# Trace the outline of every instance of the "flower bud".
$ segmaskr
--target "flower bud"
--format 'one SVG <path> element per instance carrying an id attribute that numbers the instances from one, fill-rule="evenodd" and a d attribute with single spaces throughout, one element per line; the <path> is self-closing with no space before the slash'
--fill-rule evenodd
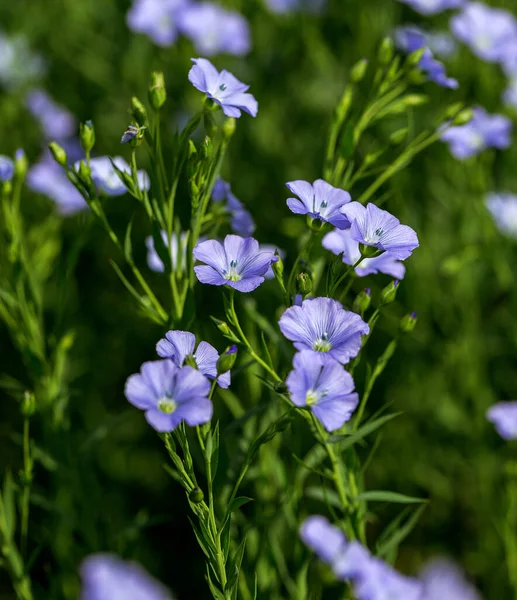
<path id="1" fill-rule="evenodd" d="M 423 56 L 426 49 L 426 47 L 422 47 L 408 55 L 407 60 L 408 65 L 415 66 L 419 65 L 420 62 Z"/>
<path id="2" fill-rule="evenodd" d="M 416 325 L 417 321 L 417 312 L 412 312 L 412 313 L 403 317 L 400 322 L 400 329 L 405 333 L 411 333 L 414 329 Z"/>
<path id="3" fill-rule="evenodd" d="M 472 109 L 468 108 L 462 111 L 453 118 L 452 124 L 455 126 L 461 126 L 466 124 L 470 122 L 474 116 Z"/>
<path id="4" fill-rule="evenodd" d="M 36 409 L 36 404 L 35 397 L 33 393 L 28 391 L 25 391 L 22 403 L 21 411 L 23 416 L 28 417 L 32 416 Z"/>
<path id="5" fill-rule="evenodd" d="M 165 85 L 164 76 L 162 72 L 153 72 L 151 76 L 151 82 L 148 94 L 149 100 L 152 107 L 156 110 L 158 110 L 162 107 L 166 100 L 167 96 Z"/>
<path id="6" fill-rule="evenodd" d="M 226 119 L 222 126 L 222 130 L 223 138 L 227 140 L 231 138 L 235 132 L 236 128 L 236 119 L 234 118 L 229 118 L 227 119 Z"/>
<path id="7" fill-rule="evenodd" d="M 213 116 L 211 112 L 205 111 L 204 114 L 204 126 L 207 137 L 214 138 L 217 132 L 217 127 Z"/>
<path id="8" fill-rule="evenodd" d="M 382 252 L 379 249 L 374 246 L 370 246 L 363 244 L 359 243 L 359 249 L 362 257 L 365 258 L 371 258 L 376 256 Z"/>
<path id="9" fill-rule="evenodd" d="M 364 77 L 366 73 L 368 66 L 368 60 L 364 58 L 355 64 L 352 68 L 350 72 L 350 80 L 354 83 L 359 83 Z"/>
<path id="10" fill-rule="evenodd" d="M 141 101 L 137 97 L 133 97 L 131 103 L 131 113 L 136 122 L 140 125 L 146 124 L 148 119 L 147 115 L 147 111 L 145 107 Z"/>
<path id="11" fill-rule="evenodd" d="M 205 136 L 201 148 L 203 158 L 208 159 L 212 154 L 213 150 L 213 146 L 211 138 L 207 136 Z"/>
<path id="12" fill-rule="evenodd" d="M 381 295 L 381 304 L 384 305 L 391 303 L 395 300 L 399 284 L 399 280 L 394 280 L 387 286 L 382 290 Z"/>
<path id="13" fill-rule="evenodd" d="M 95 143 L 95 130 L 92 121 L 88 120 L 80 124 L 80 139 L 81 145 L 84 151 L 89 154 L 93 148 Z"/>
<path id="14" fill-rule="evenodd" d="M 406 107 L 413 107 L 422 105 L 428 102 L 429 98 L 425 95 L 421 94 L 407 94 L 403 99 L 404 103 Z"/>
<path id="15" fill-rule="evenodd" d="M 378 57 L 379 63 L 383 66 L 387 65 L 392 59 L 394 54 L 393 42 L 391 38 L 387 37 L 383 39 L 378 52 Z"/>
<path id="16" fill-rule="evenodd" d="M 194 504 L 200 504 L 204 499 L 204 494 L 202 490 L 198 487 L 195 487 L 190 491 L 189 496 L 189 500 Z"/>
<path id="17" fill-rule="evenodd" d="M 80 179 L 85 182 L 89 182 L 91 178 L 91 172 L 85 161 L 80 161 L 79 166 L 78 174 Z"/>
<path id="18" fill-rule="evenodd" d="M 192 354 L 188 354 L 185 358 L 185 362 L 184 360 L 185 365 L 189 366 L 197 370 L 198 369 L 198 365 L 195 358 Z"/>
<path id="19" fill-rule="evenodd" d="M 402 143 L 406 138 L 408 134 L 408 130 L 407 128 L 403 128 L 393 132 L 390 136 L 390 141 L 392 145 L 398 145 Z"/>
<path id="20" fill-rule="evenodd" d="M 296 278 L 296 291 L 304 297 L 311 293 L 313 286 L 312 279 L 308 273 L 303 272 L 298 274 Z"/>
<path id="21" fill-rule="evenodd" d="M 453 119 L 454 117 L 460 113 L 460 112 L 464 107 L 464 103 L 462 102 L 458 102 L 453 104 L 448 107 L 445 113 L 445 118 L 449 119 Z"/>
<path id="22" fill-rule="evenodd" d="M 213 321 L 221 333 L 226 336 L 232 336 L 232 332 L 230 328 L 227 323 L 216 318 L 215 317 L 211 317 Z"/>
<path id="23" fill-rule="evenodd" d="M 52 142 L 48 144 L 48 146 L 50 151 L 54 159 L 57 163 L 63 167 L 67 167 L 68 160 L 67 155 L 64 149 L 56 142 Z"/>
<path id="24" fill-rule="evenodd" d="M 278 252 L 278 250 L 275 250 L 275 256 L 278 260 L 270 265 L 276 277 L 281 279 L 284 273 L 284 263 L 281 257 Z"/>
<path id="25" fill-rule="evenodd" d="M 363 315 L 369 307 L 371 302 L 371 292 L 370 288 L 366 288 L 366 289 L 360 292 L 356 297 L 353 303 L 352 310 L 358 314 Z"/>
<path id="26" fill-rule="evenodd" d="M 23 149 L 18 149 L 15 154 L 14 169 L 14 174 L 17 179 L 22 180 L 24 179 L 28 169 L 28 162 L 27 158 Z"/>
<path id="27" fill-rule="evenodd" d="M 226 349 L 224 353 L 220 356 L 216 363 L 217 373 L 222 374 L 232 369 L 235 363 L 237 358 L 237 354 L 238 350 L 236 345 L 232 345 Z"/>
<path id="28" fill-rule="evenodd" d="M 319 232 L 322 228 L 323 227 L 323 223 L 320 219 L 316 219 L 312 217 L 309 215 L 307 215 L 306 220 L 307 225 L 311 230 L 315 232 Z"/>
<path id="29" fill-rule="evenodd" d="M 189 194 L 191 198 L 198 198 L 199 196 L 200 191 L 198 186 L 194 180 L 190 180 L 188 184 Z"/>

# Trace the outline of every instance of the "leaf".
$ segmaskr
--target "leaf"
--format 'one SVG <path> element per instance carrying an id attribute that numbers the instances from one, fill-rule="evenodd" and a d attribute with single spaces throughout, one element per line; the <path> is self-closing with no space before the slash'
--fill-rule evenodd
<path id="1" fill-rule="evenodd" d="M 110 259 L 109 262 L 124 285 L 128 290 L 137 300 L 141 306 L 144 302 L 142 297 L 132 285 L 125 276 L 122 272 L 120 268 L 114 260 Z"/>
<path id="2" fill-rule="evenodd" d="M 196 537 L 198 543 L 205 555 L 209 560 L 213 560 L 213 556 L 210 550 L 211 550 L 210 542 L 204 539 L 200 531 L 190 517 L 188 517 Z"/>
<path id="3" fill-rule="evenodd" d="M 262 346 L 266 360 L 266 363 L 273 369 L 274 369 L 274 365 L 266 342 L 265 335 L 263 330 L 261 330 L 260 333 L 261 340 Z"/>
<path id="4" fill-rule="evenodd" d="M 396 503 L 401 504 L 426 503 L 429 500 L 420 498 L 407 496 L 399 493 L 388 491 L 373 490 L 364 492 L 358 495 L 356 499 L 360 501 L 372 502 L 372 501 Z"/>
<path id="5" fill-rule="evenodd" d="M 157 222 L 152 222 L 152 234 L 153 242 L 155 250 L 162 262 L 164 266 L 166 273 L 170 273 L 172 269 L 170 254 L 169 250 L 162 236 L 161 230 Z"/>
<path id="6" fill-rule="evenodd" d="M 323 487 L 310 487 L 305 490 L 305 495 L 310 498 L 317 500 L 335 507 L 339 509 L 343 509 L 343 506 L 340 500 L 338 495 L 335 491 L 327 489 Z"/>
<path id="7" fill-rule="evenodd" d="M 340 443 L 340 452 L 352 446 L 363 438 L 377 430 L 383 425 L 396 417 L 401 415 L 402 412 L 388 414 L 370 421 L 358 429 L 356 433 L 330 436 L 326 441 L 330 443 Z"/>
<path id="8" fill-rule="evenodd" d="M 133 220 L 131 220 L 127 228 L 124 241 L 124 254 L 126 259 L 129 264 L 133 264 L 132 245 L 131 239 L 131 235 Z"/>
<path id="9" fill-rule="evenodd" d="M 238 581 L 238 579 L 241 567 L 245 549 L 246 540 L 246 536 L 244 536 L 229 564 L 229 576 L 228 581 L 226 586 L 226 590 L 231 593 L 234 598 L 238 597 L 237 596 L 236 592 Z"/>
<path id="10" fill-rule="evenodd" d="M 212 483 L 215 479 L 218 467 L 219 457 L 219 422 L 218 420 L 212 432 L 211 430 L 207 442 L 207 446 L 206 448 L 211 465 L 212 477 Z"/>
<path id="11" fill-rule="evenodd" d="M 212 581 L 208 565 L 207 566 L 207 573 L 206 575 L 210 590 L 213 596 L 214 600 L 225 600 L 225 597 L 223 593 L 216 587 Z"/>
<path id="12" fill-rule="evenodd" d="M 352 123 L 348 122 L 345 126 L 344 131 L 341 137 L 339 144 L 339 152 L 341 157 L 345 159 L 349 158 L 353 155 L 354 151 L 354 127 Z"/>
<path id="13" fill-rule="evenodd" d="M 0 515 L 5 526 L 3 533 L 7 540 L 11 540 L 14 535 L 16 527 L 16 516 L 15 507 L 14 488 L 14 484 L 11 473 L 10 471 L 6 471 L 4 481 L 2 510 L 2 514 Z"/>
<path id="14" fill-rule="evenodd" d="M 402 527 L 396 529 L 393 534 L 377 546 L 377 555 L 382 558 L 395 550 L 398 546 L 410 533 L 416 525 L 420 518 L 426 508 L 426 505 L 419 507 Z"/>
<path id="15" fill-rule="evenodd" d="M 252 498 L 247 497 L 243 496 L 239 496 L 241 497 L 234 498 L 230 504 L 227 510 L 228 514 L 233 512 L 242 506 L 250 502 L 252 502 L 255 500 Z"/>

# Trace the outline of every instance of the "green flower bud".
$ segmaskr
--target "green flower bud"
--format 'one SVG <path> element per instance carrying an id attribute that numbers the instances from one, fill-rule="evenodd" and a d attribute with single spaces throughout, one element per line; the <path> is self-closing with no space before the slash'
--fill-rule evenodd
<path id="1" fill-rule="evenodd" d="M 392 59 L 394 55 L 394 51 L 393 42 L 391 38 L 387 37 L 383 39 L 378 52 L 378 57 L 379 63 L 383 66 L 387 65 Z"/>
<path id="2" fill-rule="evenodd" d="M 91 172 L 85 161 L 80 161 L 78 174 L 80 179 L 85 182 L 89 182 L 91 178 Z"/>
<path id="3" fill-rule="evenodd" d="M 232 369 L 236 361 L 237 357 L 238 350 L 236 345 L 232 345 L 227 348 L 223 354 L 219 358 L 216 363 L 217 373 L 222 374 Z"/>
<path id="4" fill-rule="evenodd" d="M 417 312 L 412 312 L 412 313 L 403 317 L 400 322 L 400 328 L 402 332 L 407 333 L 411 333 L 414 329 L 416 325 L 417 321 Z"/>
<path id="5" fill-rule="evenodd" d="M 282 278 L 282 277 L 284 273 L 284 263 L 278 252 L 278 250 L 275 250 L 275 256 L 278 260 L 276 262 L 272 263 L 271 267 L 274 273 L 277 278 Z"/>
<path id="6" fill-rule="evenodd" d="M 67 167 L 67 155 L 64 149 L 56 142 L 52 142 L 48 144 L 48 146 L 50 151 L 54 159 L 57 163 L 63 167 Z"/>
<path id="7" fill-rule="evenodd" d="M 191 354 L 190 354 L 186 356 L 185 361 L 184 360 L 185 365 L 189 366 L 197 370 L 198 368 L 198 366 L 195 357 Z"/>
<path id="8" fill-rule="evenodd" d="M 303 272 L 298 274 L 296 278 L 296 291 L 304 297 L 311 293 L 313 286 L 312 279 L 308 273 Z"/>
<path id="9" fill-rule="evenodd" d="M 199 196 L 200 191 L 198 186 L 195 181 L 191 180 L 190 180 L 188 184 L 190 197 L 193 198 L 198 198 Z"/>
<path id="10" fill-rule="evenodd" d="M 229 118 L 227 119 L 226 119 L 222 126 L 222 130 L 223 138 L 227 140 L 228 140 L 234 135 L 236 128 L 236 119 L 234 118 Z"/>
<path id="11" fill-rule="evenodd" d="M 204 494 L 202 490 L 198 487 L 194 487 L 189 494 L 189 500 L 194 504 L 200 504 L 204 499 Z"/>
<path id="12" fill-rule="evenodd" d="M 226 336 L 232 336 L 232 332 L 230 328 L 227 323 L 218 319 L 214 317 L 211 317 L 213 321 L 221 333 Z"/>
<path id="13" fill-rule="evenodd" d="M 22 415 L 29 417 L 33 415 L 36 409 L 36 404 L 35 397 L 33 393 L 28 391 L 25 391 L 21 409 Z"/>
<path id="14" fill-rule="evenodd" d="M 88 120 L 80 124 L 80 139 L 81 145 L 83 149 L 87 154 L 90 153 L 94 146 L 95 142 L 95 130 L 92 121 Z"/>
<path id="15" fill-rule="evenodd" d="M 445 113 L 445 118 L 448 119 L 452 119 L 461 112 L 464 107 L 464 103 L 462 102 L 457 102 L 448 107 Z"/>
<path id="16" fill-rule="evenodd" d="M 15 154 L 14 169 L 14 175 L 16 179 L 20 180 L 24 179 L 28 169 L 28 161 L 25 153 L 22 149 L 18 149 Z"/>
<path id="17" fill-rule="evenodd" d="M 217 132 L 217 127 L 212 113 L 205 110 L 204 117 L 204 126 L 207 137 L 214 138 Z"/>
<path id="18" fill-rule="evenodd" d="M 390 143 L 394 145 L 398 145 L 402 143 L 406 138 L 408 134 L 408 130 L 407 128 L 403 128 L 393 132 L 390 136 Z"/>
<path id="19" fill-rule="evenodd" d="M 406 107 L 411 107 L 423 105 L 429 101 L 429 99 L 426 95 L 420 94 L 409 94 L 403 98 L 404 103 Z"/>
<path id="20" fill-rule="evenodd" d="M 203 142 L 201 147 L 203 158 L 208 159 L 212 154 L 213 150 L 213 146 L 211 138 L 207 136 L 205 136 L 205 138 Z"/>
<path id="21" fill-rule="evenodd" d="M 358 83 L 363 80 L 367 70 L 368 66 L 368 60 L 364 58 L 357 62 L 352 68 L 350 72 L 350 80 L 354 83 Z"/>
<path id="22" fill-rule="evenodd" d="M 374 247 L 375 246 L 370 246 L 363 244 L 359 244 L 359 248 L 361 255 L 365 258 L 371 258 L 376 256 L 381 253 L 378 248 Z"/>
<path id="23" fill-rule="evenodd" d="M 419 65 L 420 62 L 426 49 L 426 47 L 422 47 L 408 55 L 407 60 L 408 65 L 415 66 Z"/>
<path id="24" fill-rule="evenodd" d="M 307 215 L 306 220 L 307 225 L 311 230 L 315 232 L 319 232 L 322 228 L 323 226 L 323 222 L 319 219 L 312 218 L 310 215 Z"/>
<path id="25" fill-rule="evenodd" d="M 366 288 L 366 289 L 360 292 L 356 297 L 353 303 L 352 310 L 358 314 L 363 315 L 369 307 L 371 302 L 371 292 L 370 288 Z"/>
<path id="26" fill-rule="evenodd" d="M 164 76 L 162 72 L 153 72 L 151 76 L 151 83 L 149 89 L 148 95 L 151 106 L 156 110 L 158 110 L 162 107 L 166 100 L 167 96 L 165 85 Z"/>
<path id="27" fill-rule="evenodd" d="M 144 105 L 137 97 L 133 97 L 131 103 L 131 113 L 133 117 L 139 125 L 146 124 L 148 120 L 147 111 Z"/>
<path id="28" fill-rule="evenodd" d="M 462 110 L 455 118 L 454 118 L 452 122 L 454 126 L 461 126 L 466 124 L 470 122 L 474 116 L 473 110 L 469 108 Z"/>
<path id="29" fill-rule="evenodd" d="M 391 303 L 395 300 L 397 292 L 399 285 L 399 280 L 394 280 L 387 286 L 382 290 L 381 295 L 381 304 L 384 305 Z"/>

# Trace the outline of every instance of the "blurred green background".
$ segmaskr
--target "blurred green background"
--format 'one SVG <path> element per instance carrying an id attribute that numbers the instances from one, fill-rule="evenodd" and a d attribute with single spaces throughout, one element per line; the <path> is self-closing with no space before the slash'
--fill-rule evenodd
<path id="1" fill-rule="evenodd" d="M 421 246 L 411 259 L 396 303 L 381 323 L 367 352 L 378 357 L 396 328 L 399 317 L 415 309 L 420 317 L 415 334 L 402 340 L 397 353 L 382 376 L 371 399 L 371 412 L 387 402 L 405 414 L 384 428 L 381 444 L 369 471 L 366 485 L 431 499 L 421 521 L 401 549 L 399 568 L 414 573 L 429 556 L 445 553 L 460 561 L 488 600 L 507 597 L 502 538 L 504 466 L 512 451 L 485 420 L 485 411 L 494 402 L 517 396 L 517 323 L 516 246 L 497 232 L 483 204 L 487 190 L 517 191 L 516 145 L 503 153 L 488 152 L 461 164 L 438 142 L 391 181 L 386 208 L 417 230 Z M 31 547 L 38 550 L 32 573 L 41 598 L 74 597 L 78 562 L 88 553 L 107 549 L 138 560 L 176 592 L 179 598 L 208 598 L 202 555 L 191 533 L 184 496 L 162 467 L 166 457 L 159 439 L 123 396 L 124 381 L 144 361 L 154 359 L 154 345 L 165 331 L 136 314 L 134 304 L 107 261 L 117 253 L 98 225 L 90 225 L 69 285 L 67 310 L 57 312 L 53 300 L 66 256 L 90 222 L 85 214 L 63 219 L 54 276 L 49 283 L 48 326 L 76 332 L 69 369 L 70 393 L 68 432 L 54 436 L 34 419 L 34 437 L 48 453 L 46 468 L 38 462 L 30 534 Z M 222 172 L 256 219 L 258 240 L 276 244 L 293 256 L 301 223 L 292 219 L 285 205 L 285 181 L 321 177 L 327 131 L 334 107 L 347 81 L 347 69 L 362 57 L 373 58 L 382 37 L 405 22 L 446 30 L 450 13 L 427 19 L 392 0 L 331 0 L 321 17 L 302 13 L 276 16 L 255 0 L 224 2 L 246 16 L 252 29 L 252 49 L 248 57 L 217 56 L 213 62 L 248 83 L 259 104 L 258 118 L 241 118 Z M 151 69 L 165 71 L 170 133 L 185 113 L 194 113 L 202 99 L 186 80 L 191 57 L 198 55 L 185 37 L 166 50 L 128 29 L 124 18 L 130 4 L 124 0 L 22 0 L 0 3 L 0 24 L 6 34 L 24 34 L 32 50 L 44 56 L 49 70 L 39 84 L 80 120 L 93 119 L 97 135 L 96 153 L 129 157 L 129 149 L 118 142 L 130 119 L 128 112 L 132 95 L 145 98 Z M 446 105 L 461 100 L 500 113 L 504 80 L 496 66 L 482 63 L 461 46 L 448 63 L 448 73 L 461 82 L 456 93 L 424 84 L 432 102 L 369 132 L 369 144 L 384 143 L 393 129 L 407 125 L 419 132 Z M 41 130 L 25 108 L 25 87 L 0 92 L 0 154 L 12 155 L 21 146 L 35 163 L 43 147 Z M 0 399 L 0 471 L 20 469 L 20 408 L 8 393 Z M 5 329 L 0 325 L 1 371 L 29 386 L 26 371 Z M 110 199 L 107 212 L 120 232 L 139 208 L 129 196 Z M 28 220 L 34 223 L 53 210 L 52 203 L 26 190 L 22 200 Z M 199 289 L 199 312 L 208 336 L 221 346 L 207 317 L 215 313 L 212 293 Z M 145 225 L 136 219 L 133 245 L 137 261 L 145 267 Z M 254 297 L 274 324 L 276 299 L 261 288 Z M 13 598 L 10 583 L 0 570 L 0 599 Z M 154 286 L 166 297 L 167 287 L 158 274 L 149 274 Z M 379 519 L 386 523 L 396 512 L 389 506 L 379 508 Z M 248 393 L 245 380 L 236 380 L 235 392 Z M 378 276 L 371 287 L 384 286 L 390 279 Z M 353 286 L 357 293 L 367 284 L 359 280 Z M 138 159 L 145 168 L 145 152 Z"/>

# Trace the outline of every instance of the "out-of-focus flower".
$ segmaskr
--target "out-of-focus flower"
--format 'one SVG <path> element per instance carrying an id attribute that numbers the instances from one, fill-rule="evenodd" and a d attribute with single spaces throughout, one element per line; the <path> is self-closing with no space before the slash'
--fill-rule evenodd
<path id="1" fill-rule="evenodd" d="M 227 285 L 241 292 L 251 292 L 264 282 L 266 273 L 272 263 L 278 261 L 273 252 L 261 252 L 258 241 L 252 238 L 244 238 L 234 235 L 227 235 L 223 244 L 215 240 L 208 240 L 197 244 L 193 251 L 194 257 L 205 264 L 194 268 L 198 280 L 202 283 L 219 286 Z"/>
<path id="2" fill-rule="evenodd" d="M 0 181 L 6 182 L 11 180 L 14 174 L 14 163 L 12 159 L 4 155 L 0 155 Z"/>
<path id="3" fill-rule="evenodd" d="M 92 181 L 98 189 L 110 196 L 119 196 L 127 193 L 127 189 L 114 168 L 113 164 L 121 171 L 131 174 L 131 168 L 122 157 L 116 157 L 111 159 L 107 156 L 91 158 L 90 164 Z M 149 178 L 144 170 L 138 170 L 138 177 L 139 185 L 142 190 L 148 190 L 150 186 Z M 75 166 L 76 170 L 80 167 L 77 163 Z"/>
<path id="4" fill-rule="evenodd" d="M 438 558 L 427 563 L 421 572 L 419 578 L 423 583 L 424 594 L 423 595 L 423 600 L 481 600 L 481 597 L 477 591 L 466 579 L 464 574 L 458 566 L 451 561 L 443 558 Z"/>
<path id="5" fill-rule="evenodd" d="M 352 200 L 349 193 L 333 186 L 320 178 L 312 184 L 306 181 L 300 180 L 285 183 L 291 193 L 295 194 L 299 198 L 288 198 L 287 203 L 290 210 L 296 214 L 305 214 L 324 223 L 328 222 L 340 229 L 344 229 L 350 226 L 350 222 L 343 215 L 339 210 Z"/>
<path id="6" fill-rule="evenodd" d="M 517 239 L 517 195 L 506 193 L 489 193 L 486 199 L 486 204 L 499 230 L 503 233 L 509 236 Z"/>
<path id="7" fill-rule="evenodd" d="M 421 582 L 414 578 L 404 576 L 389 565 L 383 561 L 372 556 L 369 561 L 365 561 L 362 567 L 353 579 L 354 583 L 354 592 L 357 600 L 399 600 L 403 598 L 405 600 L 423 600 L 423 586 Z"/>
<path id="8" fill-rule="evenodd" d="M 17 88 L 28 83 L 39 79 L 45 74 L 46 68 L 45 62 L 40 56 L 33 54 L 25 37 L 21 35 L 13 36 L 9 37 L 0 31 L 0 85 L 9 88 Z"/>
<path id="9" fill-rule="evenodd" d="M 352 377 L 338 362 L 326 355 L 321 354 L 316 356 L 309 350 L 303 350 L 295 355 L 293 362 L 294 369 L 287 378 L 286 383 L 292 401 L 297 407 L 309 406 L 315 416 L 329 432 L 339 429 L 349 420 L 358 403 L 358 394 L 353 392 L 355 386 Z"/>
<path id="10" fill-rule="evenodd" d="M 130 29 L 136 32 L 145 34 L 153 40 L 157 45 L 165 47 L 173 44 L 178 36 L 178 16 L 180 12 L 188 4 L 188 0 L 135 0 L 131 8 L 127 14 L 127 23 Z"/>
<path id="11" fill-rule="evenodd" d="M 304 300 L 301 306 L 292 306 L 285 311 L 278 322 L 284 336 L 293 342 L 296 349 L 300 351 L 306 349 L 310 350 L 316 357 L 320 353 L 325 353 L 342 364 L 346 364 L 359 353 L 362 343 L 361 336 L 369 333 L 369 327 L 360 316 L 353 312 L 344 310 L 339 302 L 330 298 L 320 297 Z"/>
<path id="12" fill-rule="evenodd" d="M 272 12 L 279 14 L 284 14 L 296 11 L 304 11 L 316 13 L 321 11 L 324 7 L 326 3 L 326 0 L 265 0 L 266 5 L 270 10 Z"/>
<path id="13" fill-rule="evenodd" d="M 191 39 L 197 51 L 201 54 L 208 56 L 213 56 L 220 53 L 226 53 L 236 55 L 244 55 L 248 53 L 251 45 L 249 25 L 247 21 L 240 13 L 228 10 L 216 4 L 208 2 L 190 3 L 181 12 L 178 16 L 179 24 L 182 33 Z"/>
<path id="14" fill-rule="evenodd" d="M 513 15 L 507 11 L 493 8 L 481 2 L 468 2 L 460 13 L 452 18 L 450 23 L 452 32 L 457 38 L 468 46 L 472 52 L 482 59 L 489 62 L 497 62 L 502 60 L 505 54 L 505 48 L 517 35 L 517 21 Z"/>
<path id="15" fill-rule="evenodd" d="M 420 14 L 429 15 L 433 15 L 448 9 L 454 9 L 463 6 L 466 2 L 466 0 L 399 0 L 399 1 L 408 5 Z"/>
<path id="16" fill-rule="evenodd" d="M 464 125 L 449 128 L 444 131 L 441 136 L 442 141 L 447 142 L 451 152 L 455 157 L 461 160 L 475 155 L 488 148 L 506 149 L 511 143 L 512 122 L 507 118 L 501 115 L 489 115 L 481 106 L 474 109 L 474 115 L 471 121 Z"/>
<path id="17" fill-rule="evenodd" d="M 231 227 L 233 232 L 243 237 L 250 237 L 255 230 L 255 224 L 251 215 L 241 202 L 236 197 L 232 192 L 230 184 L 226 182 L 219 177 L 214 186 L 212 194 L 212 201 L 217 202 L 226 201 L 226 206 L 231 216 Z"/>
<path id="18" fill-rule="evenodd" d="M 204 341 L 200 342 L 196 350 L 196 338 L 193 333 L 181 331 L 169 331 L 157 344 L 156 349 L 159 356 L 163 358 L 170 358 L 178 367 L 182 367 L 189 361 L 186 359 L 192 359 L 200 372 L 208 378 L 212 380 L 217 377 L 217 363 L 219 358 L 219 354 L 215 348 L 210 344 Z M 229 370 L 217 378 L 217 383 L 223 388 L 228 388 L 231 382 L 231 375 Z"/>
<path id="19" fill-rule="evenodd" d="M 379 250 L 389 252 L 392 256 L 402 260 L 408 258 L 419 245 L 417 235 L 411 227 L 405 225 L 401 225 L 399 220 L 388 212 L 370 203 L 365 207 L 357 202 L 352 202 L 341 208 L 341 212 L 351 222 L 351 235 L 352 239 L 367 246 L 373 246 Z"/>
<path id="20" fill-rule="evenodd" d="M 50 198 L 56 203 L 58 212 L 64 215 L 72 215 L 82 211 L 88 209 L 88 205 L 84 199 L 67 177 L 64 171 L 49 155 L 45 154 L 42 160 L 30 168 L 27 177 L 27 183 L 29 188 Z"/>
<path id="21" fill-rule="evenodd" d="M 349 265 L 353 265 L 360 259 L 361 255 L 359 247 L 359 242 L 353 239 L 351 229 L 343 230 L 337 229 L 325 235 L 322 241 L 323 247 L 329 250 L 336 255 L 342 254 L 343 263 Z M 355 272 L 360 278 L 371 274 L 382 273 L 389 275 L 399 280 L 403 279 L 406 271 L 404 264 L 395 256 L 389 252 L 385 252 L 379 256 L 372 258 L 364 258 L 359 265 L 355 268 Z"/>
<path id="22" fill-rule="evenodd" d="M 164 586 L 152 577 L 138 564 L 124 561 L 115 555 L 107 554 L 96 554 L 88 557 L 82 562 L 81 568 L 82 588 L 80 600 L 172 600 L 172 597 Z"/>
<path id="23" fill-rule="evenodd" d="M 500 436 L 507 440 L 517 439 L 517 401 L 508 401 L 506 402 L 499 402 L 488 409 L 486 417 L 495 427 Z"/>
<path id="24" fill-rule="evenodd" d="M 241 82 L 232 74 L 225 70 L 219 71 L 213 66 L 211 62 L 203 58 L 192 59 L 194 65 L 191 69 L 188 76 L 189 80 L 196 88 L 204 93 L 221 107 L 226 116 L 237 118 L 241 116 L 241 109 L 254 117 L 258 114 L 258 104 L 253 95 L 247 92 L 249 86 Z"/>
<path id="25" fill-rule="evenodd" d="M 178 270 L 182 273 L 186 267 L 186 256 L 188 237 L 187 232 L 181 232 L 178 240 L 177 234 L 173 231 L 171 239 L 171 262 L 173 270 Z M 156 250 L 154 242 L 153 236 L 148 236 L 145 240 L 147 248 L 147 262 L 150 269 L 157 272 L 164 272 L 164 265 Z M 162 230 L 161 236 L 166 248 L 169 244 L 168 237 L 166 232 Z M 180 260 L 180 264 L 178 266 L 178 260 Z"/>
<path id="26" fill-rule="evenodd" d="M 506 105 L 517 109 L 517 75 L 510 79 L 509 83 L 503 95 L 503 101 Z"/>
<path id="27" fill-rule="evenodd" d="M 501 51 L 502 55 L 500 59 L 503 69 L 506 75 L 511 78 L 517 77 L 517 36 L 516 36 L 503 45 Z"/>
<path id="28" fill-rule="evenodd" d="M 33 89 L 26 95 L 26 105 L 31 114 L 38 120 L 40 124 L 46 139 L 59 141 L 75 134 L 77 125 L 76 120 L 72 114 L 67 110 L 53 101 L 46 91 L 39 89 Z"/>
<path id="29" fill-rule="evenodd" d="M 347 541 L 343 532 L 336 527 L 330 524 L 326 518 L 320 515 L 312 515 L 305 520 L 300 529 L 300 536 L 303 542 L 316 553 L 318 557 L 326 563 L 330 564 L 334 561 L 338 554 L 346 549 Z"/>
<path id="30" fill-rule="evenodd" d="M 201 372 L 189 366 L 180 368 L 171 360 L 164 360 L 147 362 L 142 365 L 141 372 L 130 376 L 125 384 L 125 394 L 130 403 L 140 409 L 145 411 L 146 420 L 156 430 L 160 432 L 169 432 L 175 429 L 184 420 L 190 427 L 206 423 L 211 419 L 213 410 L 212 404 L 208 397 L 210 389 L 210 382 Z"/>

